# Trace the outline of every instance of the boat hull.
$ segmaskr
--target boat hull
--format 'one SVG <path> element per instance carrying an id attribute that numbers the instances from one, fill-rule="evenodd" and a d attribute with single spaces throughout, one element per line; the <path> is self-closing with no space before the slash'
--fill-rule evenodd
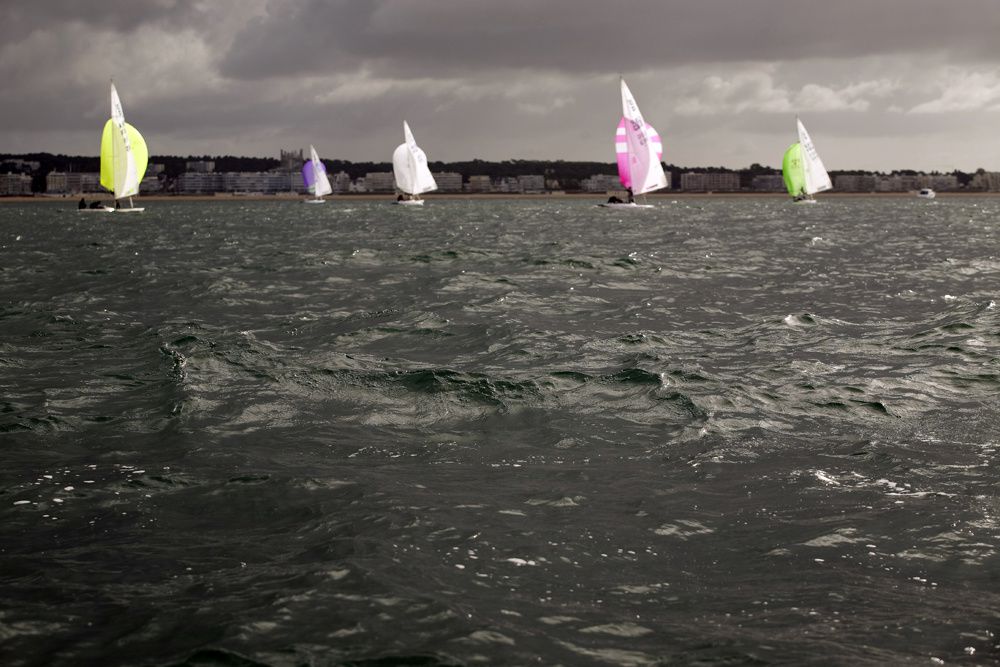
<path id="1" fill-rule="evenodd" d="M 396 201 L 392 203 L 402 206 L 424 206 L 424 200 L 403 200 L 401 201 Z"/>
<path id="2" fill-rule="evenodd" d="M 605 208 L 622 209 L 626 209 L 630 210 L 635 209 L 651 209 L 656 207 L 651 204 L 625 203 L 602 203 L 597 205 L 597 206 Z"/>
<path id="3" fill-rule="evenodd" d="M 325 204 L 327 200 L 319 199 L 311 199 L 309 200 L 304 200 L 304 203 L 309 204 Z"/>

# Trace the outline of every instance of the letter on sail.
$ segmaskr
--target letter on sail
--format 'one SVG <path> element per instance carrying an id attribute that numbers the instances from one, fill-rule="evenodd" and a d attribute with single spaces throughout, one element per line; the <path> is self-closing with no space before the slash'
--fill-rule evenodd
<path id="1" fill-rule="evenodd" d="M 121 103 L 113 82 L 111 88 L 111 117 L 106 123 L 102 134 L 101 151 L 101 185 L 113 193 L 116 199 L 133 196 L 138 193 L 140 182 L 145 171 L 148 159 L 148 151 L 144 140 L 138 130 L 126 123 Z"/>
<path id="2" fill-rule="evenodd" d="M 661 151 L 658 153 L 652 137 L 656 136 L 655 130 L 649 131 L 635 100 L 626 84 L 622 78 L 621 83 L 621 92 L 624 121 L 625 137 L 628 159 L 628 179 L 634 194 L 640 194 L 666 187 L 666 177 L 661 165 L 662 143 L 658 142 Z"/>

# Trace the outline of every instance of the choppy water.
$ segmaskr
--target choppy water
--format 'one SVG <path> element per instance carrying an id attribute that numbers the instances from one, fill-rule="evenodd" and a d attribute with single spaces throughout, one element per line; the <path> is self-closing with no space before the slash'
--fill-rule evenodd
<path id="1" fill-rule="evenodd" d="M 291 203 L 154 203 L 138 218 L 78 214 L 60 204 L 0 205 L 0 660 L 6 665 L 314 665 L 995 664 L 1000 658 L 1000 469 L 999 199 L 889 200 L 828 198 L 815 208 L 750 198 L 665 201 L 653 212 L 609 212 L 582 201 L 433 201 L 422 211 L 371 202 Z"/>

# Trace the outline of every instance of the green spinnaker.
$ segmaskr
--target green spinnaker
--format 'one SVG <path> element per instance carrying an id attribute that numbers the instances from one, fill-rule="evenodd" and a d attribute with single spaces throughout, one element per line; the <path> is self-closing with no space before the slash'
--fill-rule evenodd
<path id="1" fill-rule="evenodd" d="M 114 143 L 113 122 L 110 118 L 105 125 L 102 136 L 101 150 L 100 184 L 113 193 L 115 189 Z M 136 128 L 126 122 L 126 127 L 133 157 L 136 166 L 137 182 L 141 182 L 148 164 L 148 151 L 145 141 Z"/>
<path id="2" fill-rule="evenodd" d="M 782 166 L 782 171 L 784 182 L 788 191 L 791 196 L 795 197 L 805 194 L 806 179 L 803 159 L 802 158 L 802 148 L 800 143 L 794 143 L 787 150 L 784 155 Z"/>

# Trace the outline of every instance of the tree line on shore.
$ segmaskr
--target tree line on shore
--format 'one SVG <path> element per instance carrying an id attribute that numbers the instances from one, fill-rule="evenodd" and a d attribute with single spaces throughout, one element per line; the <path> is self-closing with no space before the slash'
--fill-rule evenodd
<path id="1" fill-rule="evenodd" d="M 579 190 L 583 180 L 597 174 L 617 175 L 617 164 L 612 162 L 545 160 L 515 160 L 492 161 L 474 159 L 460 162 L 430 161 L 429 166 L 432 172 L 452 172 L 461 174 L 465 182 L 473 175 L 487 175 L 494 179 L 532 174 L 544 175 L 547 181 L 557 181 L 562 190 Z M 46 188 L 46 175 L 52 171 L 98 172 L 100 168 L 99 157 L 42 153 L 0 154 L 0 173 L 20 170 L 9 160 L 19 160 L 39 163 L 39 168 L 31 172 L 33 192 L 44 192 Z M 180 156 L 162 155 L 149 157 L 150 163 L 162 164 L 164 177 L 171 181 L 185 171 L 187 161 L 213 161 L 217 172 L 257 172 L 270 170 L 281 166 L 278 158 L 235 156 Z M 691 172 L 739 172 L 741 188 L 749 188 L 755 176 L 780 174 L 780 169 L 755 163 L 744 169 L 730 169 L 722 167 L 692 167 L 664 164 L 665 171 L 670 172 L 673 186 L 679 187 L 681 174 Z M 346 172 L 352 180 L 371 172 L 387 172 L 392 170 L 392 162 L 357 162 L 322 159 L 330 173 Z M 863 170 L 830 170 L 831 178 L 841 174 L 862 175 L 886 175 L 882 172 Z M 956 176 L 960 187 L 966 186 L 980 169 L 971 173 L 957 170 L 948 173 Z M 892 173 L 915 176 L 918 171 L 901 169 Z"/>

